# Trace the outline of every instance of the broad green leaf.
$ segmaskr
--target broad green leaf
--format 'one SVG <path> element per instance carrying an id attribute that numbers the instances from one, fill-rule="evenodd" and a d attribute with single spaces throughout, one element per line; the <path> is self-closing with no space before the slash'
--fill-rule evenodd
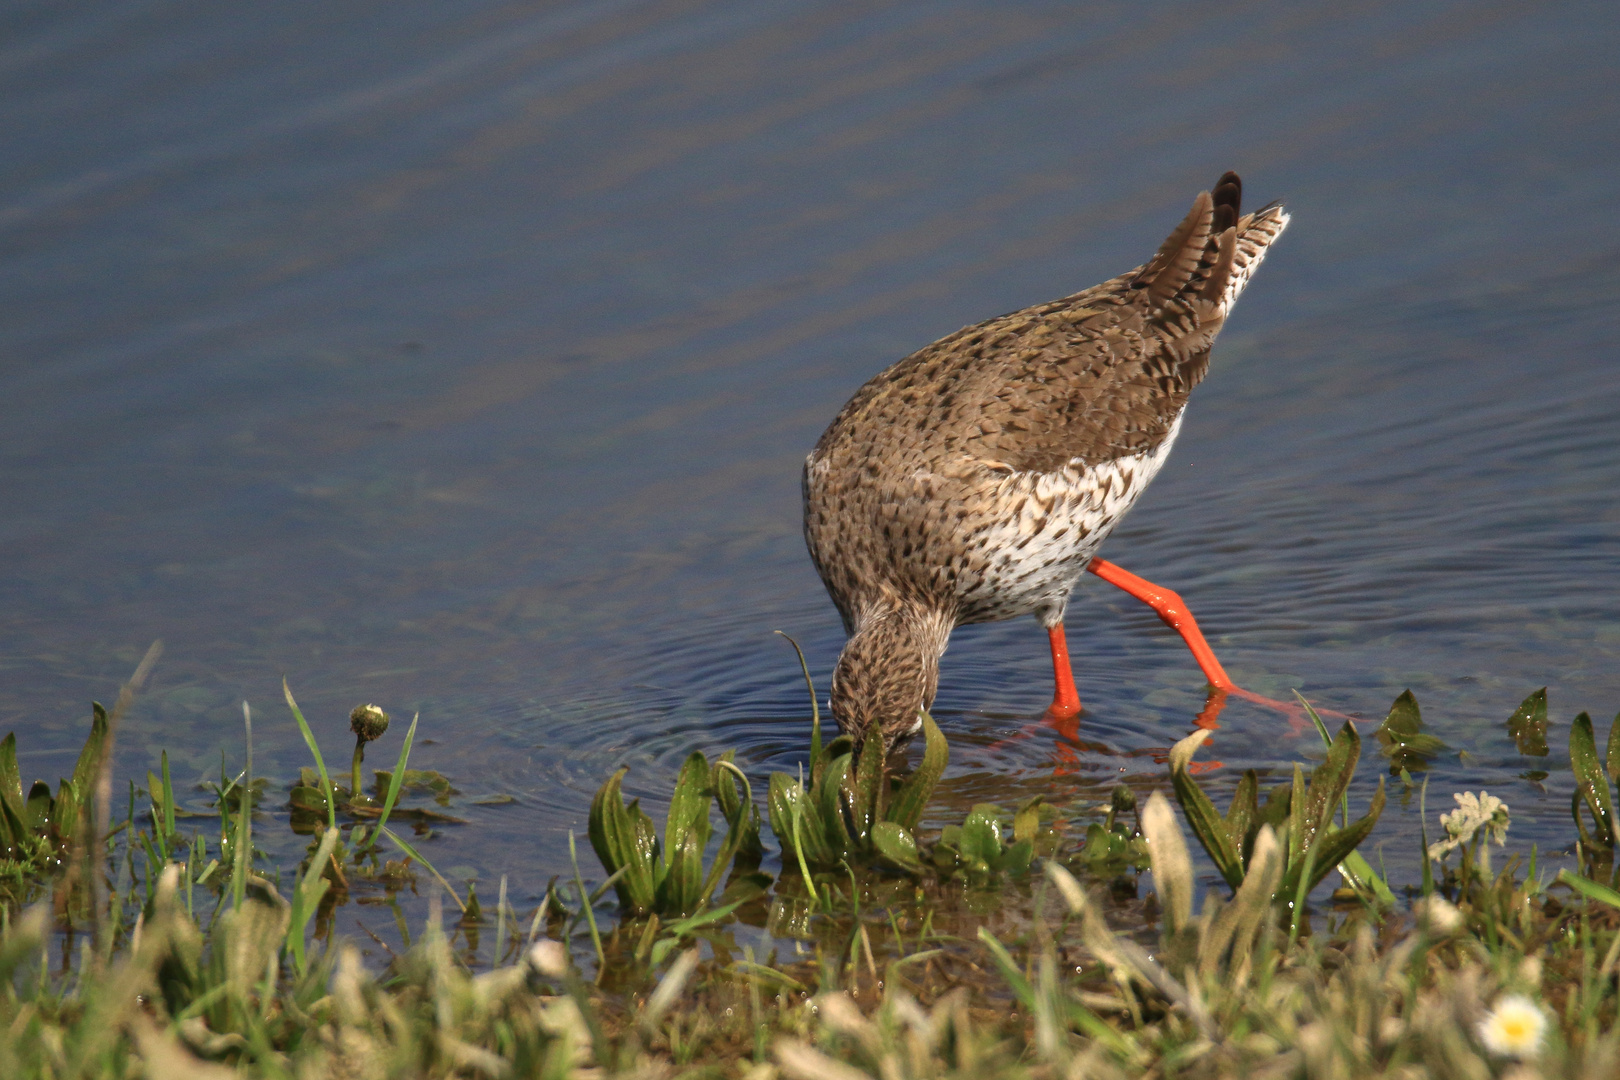
<path id="1" fill-rule="evenodd" d="M 784 861 L 801 853 L 806 863 L 815 866 L 825 866 L 837 861 L 831 850 L 821 818 L 819 805 L 815 803 L 797 780 L 785 773 L 776 773 L 771 776 L 768 798 L 771 827 L 782 849 Z M 795 813 L 798 818 L 798 837 L 802 852 L 794 843 Z"/>
<path id="2" fill-rule="evenodd" d="M 1605 758 L 1606 772 L 1611 782 L 1620 783 L 1620 714 L 1617 714 L 1611 726 L 1607 740 Z"/>
<path id="3" fill-rule="evenodd" d="M 1360 740 L 1351 723 L 1347 721 L 1334 739 L 1325 760 L 1311 774 L 1302 826 L 1307 832 L 1300 839 L 1304 847 L 1313 844 L 1318 835 L 1331 827 L 1332 817 L 1347 791 L 1360 756 Z"/>
<path id="4" fill-rule="evenodd" d="M 814 793 L 822 827 L 831 861 L 835 861 L 854 850 L 854 844 L 847 825 L 843 807 L 843 798 L 852 764 L 851 754 L 843 753 L 828 764 L 820 789 Z"/>
<path id="5" fill-rule="evenodd" d="M 711 770 L 706 758 L 700 751 L 693 751 L 687 758 L 678 774 L 666 821 L 664 847 L 667 859 L 680 847 L 694 842 L 699 853 L 706 847 L 711 829 L 709 816 L 712 790 Z"/>
<path id="6" fill-rule="evenodd" d="M 961 851 L 965 859 L 984 863 L 988 869 L 1002 854 L 1002 832 L 999 807 L 989 804 L 977 804 L 972 807 L 961 828 Z"/>
<path id="7" fill-rule="evenodd" d="M 853 837 L 862 849 L 869 848 L 872 826 L 883 818 L 883 797 L 885 793 L 884 770 L 886 751 L 885 739 L 879 726 L 874 725 L 863 742 L 859 751 L 853 782 L 846 785 Z"/>
<path id="8" fill-rule="evenodd" d="M 650 817 L 639 805 L 639 798 L 628 803 L 625 812 L 629 820 L 631 843 L 637 864 L 651 867 L 653 871 L 653 889 L 645 894 L 649 905 L 665 872 L 655 825 Z M 643 887 L 638 883 L 638 889 Z"/>
<path id="9" fill-rule="evenodd" d="M 1225 832 L 1228 843 L 1239 852 L 1246 872 L 1252 844 L 1259 830 L 1258 775 L 1254 769 L 1244 771 L 1224 820 Z"/>
<path id="10" fill-rule="evenodd" d="M 29 791 L 25 804 L 25 823 L 30 832 L 42 832 L 48 825 L 53 817 L 54 801 L 47 784 L 40 780 L 34 782 Z"/>
<path id="11" fill-rule="evenodd" d="M 785 773 L 777 772 L 770 775 L 767 792 L 767 816 L 770 827 L 782 851 L 785 863 L 795 848 L 793 837 L 793 810 L 795 806 L 802 806 L 804 802 L 804 790 L 797 780 Z"/>
<path id="12" fill-rule="evenodd" d="M 77 760 L 72 779 L 78 791 L 84 794 L 93 791 L 100 775 L 102 754 L 107 735 L 109 724 L 106 712 L 99 704 L 93 704 L 92 729 Z"/>
<path id="13" fill-rule="evenodd" d="M 924 810 L 947 766 L 949 754 L 947 741 L 930 714 L 924 711 L 922 717 L 925 740 L 925 751 L 921 762 L 913 773 L 902 783 L 885 816 L 889 820 L 907 830 L 915 830 L 920 823 Z"/>
<path id="14" fill-rule="evenodd" d="M 1426 770 L 1432 757 L 1446 749 L 1443 741 L 1424 731 L 1419 706 L 1410 690 L 1406 690 L 1395 700 L 1386 718 L 1375 731 L 1383 753 L 1390 761 L 1390 775 L 1397 775 L 1403 768 L 1411 772 Z"/>
<path id="15" fill-rule="evenodd" d="M 1172 774 L 1172 785 L 1178 802 L 1195 834 L 1228 884 L 1234 888 L 1241 884 L 1244 873 L 1240 849 L 1231 844 L 1228 838 L 1225 823 L 1212 803 L 1187 772 L 1179 771 Z"/>
<path id="16" fill-rule="evenodd" d="M 1577 793 L 1589 808 L 1595 823 L 1595 830 L 1592 838 L 1600 848 L 1612 850 L 1616 842 L 1614 811 L 1610 788 L 1606 775 L 1598 760 L 1592 723 L 1588 714 L 1583 712 L 1574 719 L 1571 727 L 1569 748 L 1572 768 L 1575 775 Z M 1581 824 L 1577 807 L 1575 816 L 1577 824 Z"/>
<path id="17" fill-rule="evenodd" d="M 909 873 L 920 876 L 923 871 L 915 838 L 910 831 L 891 821 L 882 821 L 874 825 L 872 832 L 872 841 L 877 854 L 884 860 L 896 867 Z"/>
<path id="18" fill-rule="evenodd" d="M 1307 884 L 1307 892 L 1315 888 L 1328 873 L 1344 863 L 1375 826 L 1384 807 L 1386 799 L 1384 781 L 1380 776 L 1378 789 L 1366 815 L 1346 828 L 1330 832 L 1319 838 L 1313 860 L 1311 879 Z"/>
<path id="19" fill-rule="evenodd" d="M 992 868 L 998 872 L 1013 876 L 1020 876 L 1028 872 L 1034 853 L 1033 840 L 1020 840 L 1006 847 Z"/>
<path id="20" fill-rule="evenodd" d="M 1338 868 L 1342 876 L 1346 878 L 1351 887 L 1366 893 L 1370 892 L 1381 907 L 1390 908 L 1396 905 L 1396 897 L 1383 877 L 1377 873 L 1360 853 L 1353 851 L 1342 860 Z"/>
<path id="21" fill-rule="evenodd" d="M 666 915 L 695 913 L 703 884 L 702 847 L 698 845 L 696 833 L 689 830 L 682 834 L 678 846 L 672 850 L 666 846 L 665 853 L 667 869 L 657 895 L 657 909 Z"/>
<path id="22" fill-rule="evenodd" d="M 1037 794 L 1027 801 L 1017 812 L 1014 819 L 1014 837 L 1017 842 L 1027 841 L 1033 844 L 1039 832 L 1040 810 L 1045 797 Z"/>
<path id="23" fill-rule="evenodd" d="M 18 820 L 23 816 L 23 793 L 16 756 L 16 733 L 9 733 L 0 744 L 0 801 L 8 807 Z"/>
<path id="24" fill-rule="evenodd" d="M 1292 785 L 1284 782 L 1272 788 L 1268 793 L 1265 805 L 1261 809 L 1257 820 L 1263 825 L 1270 825 L 1280 835 L 1291 817 Z"/>
<path id="25" fill-rule="evenodd" d="M 1542 687 L 1530 695 L 1521 703 L 1506 723 L 1508 731 L 1513 738 L 1519 753 L 1526 756 L 1546 756 L 1550 753 L 1547 741 L 1548 720 L 1546 688 Z"/>
<path id="26" fill-rule="evenodd" d="M 853 741 L 848 735 L 840 734 L 830 741 L 824 748 L 820 756 L 813 759 L 810 768 L 810 791 L 814 792 L 819 791 L 824 782 L 827 769 L 839 758 L 847 755 L 852 756 L 855 749 Z"/>
<path id="27" fill-rule="evenodd" d="M 621 905 L 634 912 L 645 913 L 651 910 L 656 901 L 657 883 L 652 852 L 644 851 L 638 841 L 635 816 L 641 813 L 636 805 L 627 810 L 622 801 L 621 784 L 628 768 L 620 768 L 599 790 L 592 804 L 588 821 L 588 837 L 605 871 L 610 875 L 624 871 L 615 886 Z"/>
<path id="28" fill-rule="evenodd" d="M 78 791 L 73 782 L 64 779 L 60 781 L 54 809 L 56 835 L 63 841 L 70 841 L 78 833 L 82 806 Z"/>
<path id="29" fill-rule="evenodd" d="M 12 804 L 14 809 L 21 810 L 23 793 L 16 755 L 16 737 L 14 732 L 8 734 L 0 744 L 0 797 Z"/>
<path id="30" fill-rule="evenodd" d="M 718 792 L 730 792 L 732 807 L 727 819 L 727 831 L 704 882 L 699 903 L 707 903 L 728 865 L 732 863 L 740 848 L 747 843 L 751 832 L 754 845 L 758 845 L 758 813 L 752 804 L 751 791 L 745 777 L 729 759 L 729 753 L 716 765 L 711 777 L 711 787 Z M 743 787 L 742 793 L 737 791 L 739 782 Z M 720 798 L 723 806 L 727 800 Z"/>
<path id="31" fill-rule="evenodd" d="M 1289 803 L 1288 833 L 1286 840 L 1287 864 L 1291 868 L 1299 864 L 1308 846 L 1302 839 L 1307 833 L 1306 814 L 1307 790 L 1302 766 L 1296 762 L 1293 768 L 1292 787 Z"/>

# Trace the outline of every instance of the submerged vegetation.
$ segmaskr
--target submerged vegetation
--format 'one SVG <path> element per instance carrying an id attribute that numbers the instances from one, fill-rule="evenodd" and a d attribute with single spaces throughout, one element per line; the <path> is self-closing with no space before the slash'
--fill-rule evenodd
<path id="1" fill-rule="evenodd" d="M 589 842 L 605 872 L 590 885 L 576 855 L 570 888 L 551 886 L 533 911 L 515 911 L 503 880 L 491 911 L 469 886 L 462 896 L 389 822 L 443 811 L 402 803 L 414 793 L 443 798 L 448 780 L 409 769 L 414 719 L 392 765 L 362 791 L 362 754 L 388 724 L 380 708 L 354 710 L 356 745 L 346 786 L 336 785 L 290 688 L 285 700 L 315 762 L 282 797 L 247 766 L 212 786 L 213 816 L 187 816 L 176 797 L 166 755 L 118 822 L 107 812 L 108 751 L 132 687 L 111 713 L 95 705 L 88 739 L 70 778 L 23 787 L 13 735 L 0 748 L 0 1077 L 566 1077 L 700 1075 L 817 1080 L 929 1077 L 1611 1077 L 1620 1073 L 1616 978 L 1620 970 L 1620 893 L 1613 888 L 1620 720 L 1602 745 L 1585 713 L 1570 725 L 1574 865 L 1553 878 L 1514 857 L 1496 871 L 1490 856 L 1511 825 L 1511 809 L 1484 792 L 1459 792 L 1422 843 L 1422 881 L 1390 883 L 1360 855 L 1385 806 L 1384 781 L 1359 817 L 1347 795 L 1363 746 L 1352 723 L 1331 737 L 1313 711 L 1326 753 L 1267 792 L 1249 771 L 1223 813 L 1195 777 L 1203 730 L 1170 749 L 1166 782 L 1143 800 L 1122 784 L 1076 835 L 1037 797 L 1010 813 L 983 803 L 934 834 L 923 821 L 949 756 L 944 734 L 925 714 L 920 765 L 898 777 L 881 738 L 823 741 L 816 715 L 806 772 L 771 776 L 763 814 L 734 755 L 690 754 L 678 774 L 661 833 L 637 801 L 623 801 L 623 768 L 604 783 L 589 811 Z M 1374 733 L 1391 775 L 1423 805 L 1426 763 L 1440 749 L 1406 693 Z M 393 908 L 403 949 L 378 971 L 332 929 L 335 906 L 360 893 Z M 265 870 L 253 834 L 274 813 L 310 839 L 304 859 L 288 882 Z M 1514 738 L 1549 755 L 1546 693 L 1538 690 L 1508 721 Z M 431 895 L 431 916 L 414 935 L 394 897 L 414 881 Z M 1199 905 L 1187 828 L 1219 873 Z M 780 856 L 780 878 L 762 872 L 767 826 Z M 1342 886 L 1327 900 L 1318 888 L 1336 871 Z"/>

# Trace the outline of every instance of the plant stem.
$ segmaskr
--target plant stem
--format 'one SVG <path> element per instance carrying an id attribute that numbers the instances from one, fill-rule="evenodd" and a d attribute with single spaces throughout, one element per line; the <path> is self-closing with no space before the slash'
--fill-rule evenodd
<path id="1" fill-rule="evenodd" d="M 361 787 L 362 765 L 366 740 L 362 736 L 358 736 L 351 763 L 351 789 L 350 794 L 351 802 L 359 802 L 361 795 Z"/>

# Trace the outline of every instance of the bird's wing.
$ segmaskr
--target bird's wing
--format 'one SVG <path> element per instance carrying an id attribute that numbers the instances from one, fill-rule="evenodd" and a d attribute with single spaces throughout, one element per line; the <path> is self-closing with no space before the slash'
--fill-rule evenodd
<path id="1" fill-rule="evenodd" d="M 972 403 L 974 416 L 936 417 L 937 429 L 956 433 L 946 453 L 968 455 L 995 466 L 1049 473 L 1075 462 L 1087 466 L 1152 451 L 1170 433 L 1191 392 L 1207 372 L 1210 347 L 1235 299 L 1288 218 L 1278 206 L 1238 219 L 1236 177 L 1228 173 L 1212 194 L 1201 193 L 1187 216 L 1148 264 L 1079 294 L 972 326 L 931 347 L 960 360 L 964 383 L 958 399 Z"/>

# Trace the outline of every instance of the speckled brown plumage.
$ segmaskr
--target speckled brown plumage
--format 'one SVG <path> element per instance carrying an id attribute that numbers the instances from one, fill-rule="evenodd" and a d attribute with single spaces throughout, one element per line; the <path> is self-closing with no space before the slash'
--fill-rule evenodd
<path id="1" fill-rule="evenodd" d="M 1158 470 L 1174 440 L 1189 394 L 1207 372 L 1211 343 L 1249 278 L 1289 219 L 1279 205 L 1239 218 L 1240 181 L 1231 173 L 1196 199 L 1189 214 L 1148 263 L 1091 289 L 965 328 L 901 360 L 863 385 L 830 425 L 806 461 L 804 476 L 805 532 L 810 554 L 850 634 L 832 682 L 832 711 L 842 730 L 859 737 L 876 722 L 891 736 L 914 730 L 937 690 L 938 663 L 954 626 L 1035 613 L 1048 628 L 1060 624 L 1070 592 L 1098 547 Z"/>

